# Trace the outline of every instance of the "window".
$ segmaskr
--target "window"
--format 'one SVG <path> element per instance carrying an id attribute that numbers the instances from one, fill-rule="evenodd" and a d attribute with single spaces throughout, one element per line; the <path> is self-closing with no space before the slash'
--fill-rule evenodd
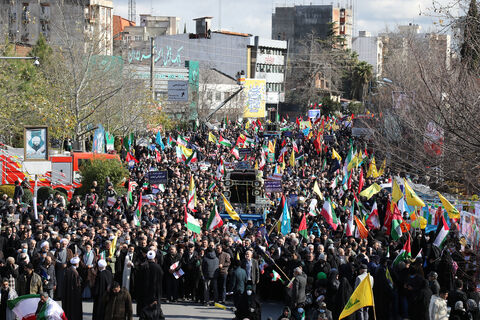
<path id="1" fill-rule="evenodd" d="M 206 96 L 208 101 L 212 101 L 213 95 L 212 91 L 207 91 L 207 95 Z"/>
<path id="2" fill-rule="evenodd" d="M 221 99 L 221 92 L 216 92 L 215 95 L 215 100 L 217 101 L 221 101 L 222 97 Z"/>

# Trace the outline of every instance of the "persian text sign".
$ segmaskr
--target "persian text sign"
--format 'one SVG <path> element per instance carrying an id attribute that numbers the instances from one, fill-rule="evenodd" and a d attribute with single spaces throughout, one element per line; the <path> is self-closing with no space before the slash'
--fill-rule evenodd
<path id="1" fill-rule="evenodd" d="M 261 118 L 265 117 L 266 97 L 266 79 L 246 79 L 244 86 L 245 101 L 244 114 L 244 118 Z"/>

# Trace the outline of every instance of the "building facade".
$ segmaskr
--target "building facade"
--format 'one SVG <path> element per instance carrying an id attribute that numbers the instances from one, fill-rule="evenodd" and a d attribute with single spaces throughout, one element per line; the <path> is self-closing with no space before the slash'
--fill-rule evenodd
<path id="1" fill-rule="evenodd" d="M 299 5 L 291 7 L 283 7 L 279 6 L 275 8 L 275 11 L 272 15 L 272 39 L 279 40 L 286 40 L 289 44 L 289 49 L 293 52 L 299 52 L 302 43 L 306 36 L 313 33 L 320 39 L 326 39 L 332 32 L 336 35 L 344 38 L 344 48 L 351 48 L 352 40 L 352 18 L 353 20 L 351 8 L 337 7 L 330 5 Z"/>
<path id="2" fill-rule="evenodd" d="M 359 61 L 364 61 L 373 66 L 373 73 L 376 78 L 380 78 L 383 70 L 383 43 L 380 37 L 376 37 L 372 36 L 369 32 L 365 31 L 359 31 L 359 36 L 354 38 L 352 42 L 352 50 L 357 52 Z"/>
<path id="3" fill-rule="evenodd" d="M 24 0 L 0 0 L 0 29 L 10 42 L 23 45 L 34 45 L 41 35 L 52 45 L 57 46 L 66 45 L 66 39 L 72 39 L 76 41 L 95 41 L 98 49 L 97 54 L 111 55 L 113 51 L 113 2 L 109 0 L 44 0 L 40 1 Z"/>
<path id="4" fill-rule="evenodd" d="M 246 74 L 247 78 L 264 79 L 266 80 L 266 99 L 267 109 L 272 111 L 276 108 L 278 104 L 285 101 L 285 76 L 287 49 L 287 41 L 279 40 L 273 40 L 261 38 L 257 36 L 251 39 L 251 44 L 249 48 L 249 68 Z"/>

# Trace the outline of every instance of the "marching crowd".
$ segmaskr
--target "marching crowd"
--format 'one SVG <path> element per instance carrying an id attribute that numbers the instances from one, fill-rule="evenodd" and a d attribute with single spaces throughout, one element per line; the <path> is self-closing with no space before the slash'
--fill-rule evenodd
<path id="1" fill-rule="evenodd" d="M 127 145 L 122 151 L 122 160 L 126 160 L 130 175 L 125 183 L 130 193 L 119 196 L 110 180 L 94 182 L 86 196 L 75 195 L 69 202 L 59 194 L 38 205 L 38 220 L 31 209 L 21 205 L 21 191 L 15 192 L 13 199 L 4 194 L 0 201 L 0 215 L 2 230 L 0 238 L 0 275 L 2 282 L 0 297 L 0 319 L 14 319 L 6 301 L 22 295 L 45 293 L 61 302 L 68 320 L 82 319 L 82 300 L 93 299 L 93 320 L 133 319 L 132 301 L 136 302 L 137 315 L 142 319 L 164 319 L 160 303 L 186 302 L 220 306 L 233 305 L 236 319 L 261 319 L 261 301 L 276 299 L 286 306 L 278 312 L 278 319 L 338 319 L 353 292 L 362 280 L 370 276 L 376 308 L 365 307 L 349 315 L 345 319 L 380 319 L 457 320 L 480 320 L 476 251 L 461 240 L 455 222 L 450 222 L 450 232 L 442 245 L 434 244 L 437 234 L 414 226 L 408 212 L 400 213 L 405 228 L 400 236 L 392 238 L 391 213 L 398 209 L 386 187 L 366 199 L 358 193 L 375 183 L 387 184 L 392 177 L 406 173 L 392 172 L 383 165 L 376 175 L 366 176 L 374 152 L 363 139 L 353 137 L 347 119 L 322 117 L 321 121 L 283 123 L 284 129 L 277 135 L 267 135 L 260 121 L 228 124 L 221 130 L 201 130 L 163 133 L 163 137 L 152 137 L 152 146 Z M 265 193 L 268 203 L 259 213 L 261 220 L 240 222 L 225 214 L 222 223 L 211 224 L 212 212 L 224 212 L 225 172 L 239 164 L 244 168 L 257 168 L 264 180 L 275 176 L 282 181 L 282 193 Z M 163 185 L 150 184 L 148 173 L 153 170 L 168 171 L 168 183 Z M 362 221 L 369 234 L 363 235 L 352 229 L 352 216 Z M 378 223 L 366 223 L 374 205 L 377 209 Z M 407 241 L 412 251 L 405 258 L 397 259 Z M 240 156 L 233 150 L 248 144 L 249 154 Z M 187 216 L 191 216 L 200 229 L 188 227 Z M 195 204 L 191 204 L 192 181 L 195 187 Z M 241 215 L 246 207 L 236 207 L 236 212 Z"/>

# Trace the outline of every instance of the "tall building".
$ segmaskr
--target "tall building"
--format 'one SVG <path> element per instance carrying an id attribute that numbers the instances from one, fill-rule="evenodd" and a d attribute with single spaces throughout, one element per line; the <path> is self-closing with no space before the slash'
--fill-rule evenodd
<path id="1" fill-rule="evenodd" d="M 332 32 L 336 35 L 344 37 L 344 44 L 345 48 L 351 48 L 353 23 L 352 8 L 336 7 L 332 5 L 299 5 L 291 7 L 276 7 L 275 11 L 272 15 L 272 39 L 288 41 L 290 50 L 294 52 L 298 52 L 302 42 L 308 34 L 313 33 L 321 39 L 326 39 Z"/>
<path id="2" fill-rule="evenodd" d="M 285 101 L 285 75 L 287 48 L 287 42 L 282 40 L 272 40 L 256 36 L 251 39 L 251 44 L 249 48 L 249 67 L 246 74 L 246 78 L 266 79 L 266 90 L 267 95 L 266 99 L 267 109 L 272 110 L 277 107 L 278 103 Z"/>
<path id="3" fill-rule="evenodd" d="M 99 54 L 111 55 L 113 51 L 113 1 L 109 0 L 44 0 L 40 1 L 24 0 L 0 0 L 0 30 L 3 35 L 7 36 L 9 41 L 18 44 L 33 46 L 42 34 L 51 45 L 64 46 L 67 38 L 79 41 L 93 41 L 98 42 Z"/>
<path id="4" fill-rule="evenodd" d="M 380 78 L 383 70 L 383 43 L 380 37 L 371 36 L 370 32 L 364 31 L 359 31 L 359 36 L 353 38 L 352 45 L 352 50 L 357 52 L 359 61 L 364 61 L 372 65 L 373 69 L 373 73 L 376 78 Z"/>

